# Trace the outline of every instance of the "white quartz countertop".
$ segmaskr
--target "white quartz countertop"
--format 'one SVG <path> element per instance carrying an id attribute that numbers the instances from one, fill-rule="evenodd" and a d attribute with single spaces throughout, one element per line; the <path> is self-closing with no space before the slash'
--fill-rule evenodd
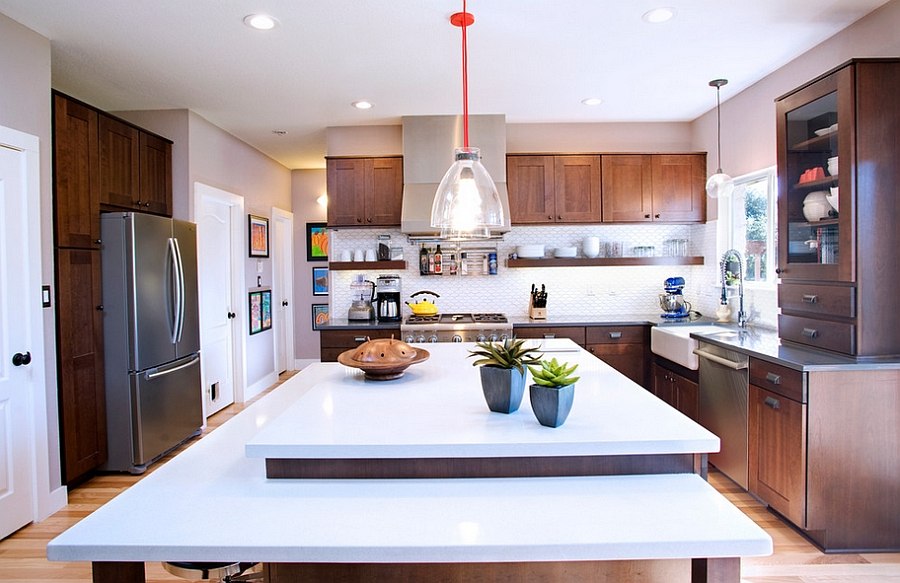
<path id="1" fill-rule="evenodd" d="M 719 438 L 675 410 L 566 338 L 534 341 L 546 350 L 546 357 L 579 364 L 573 409 L 564 424 L 556 429 L 539 425 L 531 409 L 527 389 L 520 409 L 512 414 L 493 413 L 488 409 L 482 393 L 479 372 L 467 355 L 473 343 L 420 344 L 432 353 L 428 361 L 411 366 L 401 378 L 391 381 L 366 381 L 361 371 L 340 365 L 312 365 L 329 369 L 327 378 L 310 386 L 310 390 L 247 442 L 246 451 L 249 457 L 280 458 L 395 458 L 525 456 L 625 455 L 718 452 Z"/>
<path id="2" fill-rule="evenodd" d="M 718 443 L 678 414 L 609 369 L 586 360 L 584 381 L 580 381 L 573 414 L 560 431 L 538 426 L 527 407 L 514 416 L 488 413 L 477 386 L 468 381 L 447 383 L 453 399 L 438 399 L 430 385 L 434 366 L 453 378 L 468 379 L 471 366 L 457 362 L 454 355 L 466 348 L 449 344 L 402 382 L 371 385 L 337 364 L 313 365 L 271 392 L 49 543 L 46 554 L 51 561 L 162 561 L 377 562 L 520 561 L 741 556 L 770 554 L 771 538 L 696 474 L 630 476 L 523 478 L 331 480 L 265 479 L 265 460 L 245 456 L 245 444 L 285 429 L 268 429 L 304 420 L 303 408 L 325 406 L 322 387 L 331 389 L 333 412 L 352 407 L 354 394 L 358 400 L 356 420 L 369 419 L 359 427 L 369 439 L 380 429 L 396 437 L 375 442 L 394 444 L 398 435 L 374 397 L 388 393 L 421 390 L 429 421 L 462 413 L 480 421 L 457 421 L 466 440 L 473 444 L 480 432 L 501 422 L 513 425 L 512 434 L 552 448 L 581 447 L 578 440 L 567 436 L 588 432 L 601 447 L 612 448 L 618 434 L 638 448 L 640 431 L 649 431 L 646 442 L 711 452 Z M 444 436 L 454 423 L 443 422 Z"/>

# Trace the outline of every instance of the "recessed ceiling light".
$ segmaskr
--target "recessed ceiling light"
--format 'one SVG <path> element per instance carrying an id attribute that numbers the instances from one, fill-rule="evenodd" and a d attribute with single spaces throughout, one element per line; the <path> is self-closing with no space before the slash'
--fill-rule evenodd
<path id="1" fill-rule="evenodd" d="M 648 11 L 641 16 L 643 20 L 648 23 L 662 23 L 672 19 L 675 15 L 675 9 L 670 7 L 661 7 Z"/>
<path id="2" fill-rule="evenodd" d="M 357 109 L 366 110 L 372 108 L 374 104 L 368 101 L 364 100 L 358 100 L 360 101 L 355 101 L 350 104 Z"/>
<path id="3" fill-rule="evenodd" d="M 251 14 L 244 17 L 243 22 L 250 27 L 259 30 L 269 30 L 273 28 L 277 25 L 277 20 L 272 16 L 265 14 Z"/>
<path id="4" fill-rule="evenodd" d="M 595 106 L 600 104 L 604 101 L 600 98 L 596 97 L 592 97 L 590 98 L 586 98 L 581 101 L 581 103 L 587 106 Z"/>

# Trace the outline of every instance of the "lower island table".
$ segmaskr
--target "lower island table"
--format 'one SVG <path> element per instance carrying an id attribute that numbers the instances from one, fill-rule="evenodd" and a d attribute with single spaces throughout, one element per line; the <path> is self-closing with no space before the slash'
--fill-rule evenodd
<path id="1" fill-rule="evenodd" d="M 611 568 L 633 573 L 633 561 L 665 563 L 672 559 L 692 559 L 684 580 L 738 583 L 741 557 L 771 554 L 771 537 L 705 482 L 706 455 L 718 449 L 719 439 L 568 340 L 545 342 L 547 355 L 580 364 L 573 411 L 563 427 L 552 429 L 538 425 L 525 398 L 519 411 L 509 415 L 488 412 L 482 396 L 477 372 L 466 358 L 467 344 L 427 345 L 432 358 L 409 369 L 402 378 L 387 382 L 365 381 L 361 372 L 334 363 L 311 365 L 48 544 L 48 559 L 55 561 L 92 561 L 96 583 L 143 583 L 145 561 L 221 561 L 264 562 L 268 581 L 329 581 L 596 580 Z"/>

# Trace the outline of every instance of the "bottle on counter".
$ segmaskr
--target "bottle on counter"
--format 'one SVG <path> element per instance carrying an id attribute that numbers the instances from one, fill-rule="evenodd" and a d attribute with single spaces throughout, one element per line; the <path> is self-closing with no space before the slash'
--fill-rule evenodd
<path id="1" fill-rule="evenodd" d="M 434 274 L 435 260 L 434 254 L 429 248 L 428 253 L 428 261 L 427 274 Z"/>
<path id="2" fill-rule="evenodd" d="M 438 244 L 435 251 L 434 256 L 434 266 L 433 273 L 436 275 L 442 275 L 443 271 L 443 267 L 442 263 L 443 261 L 443 257 L 440 244 Z"/>
<path id="3" fill-rule="evenodd" d="M 423 242 L 421 246 L 419 256 L 420 271 L 420 275 L 428 275 L 429 271 L 429 254 Z"/>
<path id="4" fill-rule="evenodd" d="M 449 272 L 451 276 L 457 275 L 458 267 L 457 261 L 456 254 L 451 254 L 449 262 Z"/>

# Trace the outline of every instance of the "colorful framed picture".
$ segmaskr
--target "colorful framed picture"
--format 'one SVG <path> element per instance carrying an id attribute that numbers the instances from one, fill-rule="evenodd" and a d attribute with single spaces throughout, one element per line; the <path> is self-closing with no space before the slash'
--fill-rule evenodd
<path id="1" fill-rule="evenodd" d="M 312 304 L 312 328 L 314 331 L 319 330 L 321 326 L 326 325 L 329 321 L 329 308 L 328 304 Z"/>
<path id="2" fill-rule="evenodd" d="M 329 238 L 325 222 L 314 222 L 312 223 L 306 223 L 307 261 L 328 261 L 328 248 Z"/>
<path id="3" fill-rule="evenodd" d="M 257 290 L 249 292 L 249 334 L 253 335 L 272 328 L 272 294 L 271 290 Z"/>
<path id="4" fill-rule="evenodd" d="M 313 294 L 315 296 L 327 296 L 329 293 L 329 286 L 328 279 L 329 271 L 327 267 L 312 267 L 312 276 L 313 284 L 312 282 Z"/>
<path id="5" fill-rule="evenodd" d="M 249 257 L 269 257 L 269 221 L 267 218 L 254 215 L 248 215 Z"/>

